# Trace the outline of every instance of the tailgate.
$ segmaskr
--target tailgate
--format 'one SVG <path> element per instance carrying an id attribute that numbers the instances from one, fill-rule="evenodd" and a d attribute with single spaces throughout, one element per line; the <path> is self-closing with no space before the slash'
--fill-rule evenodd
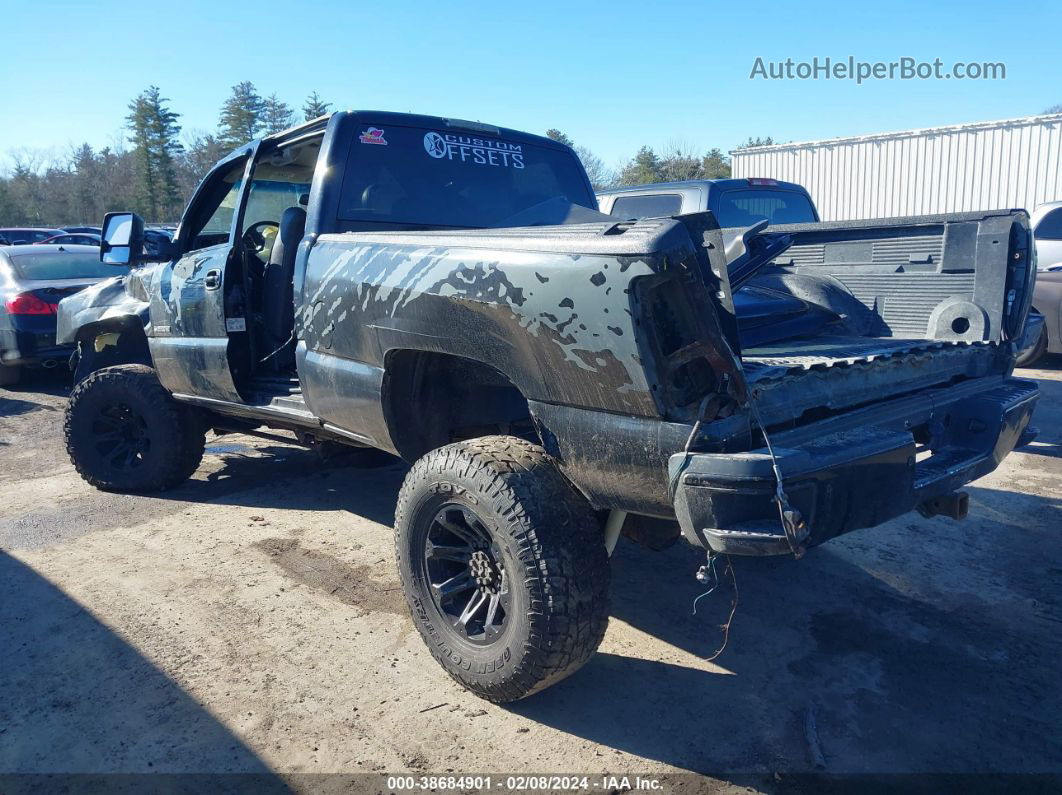
<path id="1" fill-rule="evenodd" d="M 1032 239 L 1028 216 L 1023 210 L 1002 210 L 986 212 L 770 227 L 769 233 L 785 233 L 791 236 L 793 245 L 773 261 L 783 274 L 831 278 L 841 283 L 869 312 L 870 325 L 864 336 L 975 342 L 1012 340 L 1020 337 L 1030 304 L 1035 273 L 1032 264 Z"/>

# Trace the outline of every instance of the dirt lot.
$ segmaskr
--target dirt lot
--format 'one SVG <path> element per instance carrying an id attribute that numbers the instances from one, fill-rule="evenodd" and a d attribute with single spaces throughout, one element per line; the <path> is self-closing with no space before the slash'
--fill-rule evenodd
<path id="1" fill-rule="evenodd" d="M 1041 380 L 1040 439 L 970 488 L 972 513 L 966 522 L 912 516 L 832 542 L 799 561 L 739 559 L 735 564 L 740 600 L 726 652 L 713 664 L 703 658 L 719 645 L 730 594 L 713 594 L 690 616 L 702 554 L 683 544 L 655 554 L 623 541 L 614 558 L 612 623 L 600 652 L 581 672 L 543 694 L 505 708 L 486 704 L 458 689 L 431 659 L 405 612 L 394 569 L 390 522 L 404 468 L 397 464 L 371 470 L 322 463 L 306 450 L 244 437 L 209 438 L 207 458 L 193 481 L 163 495 L 139 497 L 97 493 L 75 475 L 60 444 L 63 384 L 37 379 L 0 394 L 0 772 L 459 772 L 705 773 L 724 787 L 767 787 L 819 764 L 828 772 L 1061 772 L 1062 531 L 1062 359 L 1021 373 Z"/>

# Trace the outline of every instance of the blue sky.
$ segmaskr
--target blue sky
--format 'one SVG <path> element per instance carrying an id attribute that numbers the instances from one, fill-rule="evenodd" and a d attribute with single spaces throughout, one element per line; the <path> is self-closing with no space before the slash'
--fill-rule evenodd
<path id="1" fill-rule="evenodd" d="M 159 85 L 186 129 L 213 130 L 221 103 L 234 83 L 245 79 L 297 106 L 312 89 L 339 107 L 411 111 L 475 119 L 538 133 L 555 125 L 614 165 L 644 143 L 660 147 L 674 141 L 701 150 L 714 146 L 729 149 L 751 135 L 802 140 L 1031 115 L 1062 101 L 1062 60 L 1057 56 L 1062 20 L 1062 3 L 885 2 L 855 8 L 853 3 L 613 2 L 407 2 L 368 1 L 283 3 L 270 0 L 165 3 L 155 12 L 149 3 L 7 1 L 4 5 L 0 163 L 9 164 L 11 151 L 23 147 L 63 150 L 82 141 L 103 147 L 119 136 L 128 100 L 149 84 Z M 1008 78 L 1000 81 L 768 81 L 748 79 L 757 55 L 771 61 L 851 56 L 867 61 L 892 61 L 908 55 L 923 61 L 1004 61 Z"/>

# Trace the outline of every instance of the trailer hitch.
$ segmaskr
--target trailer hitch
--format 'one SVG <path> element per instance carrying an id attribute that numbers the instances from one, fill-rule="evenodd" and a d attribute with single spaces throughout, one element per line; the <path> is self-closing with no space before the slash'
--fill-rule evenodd
<path id="1" fill-rule="evenodd" d="M 924 518 L 931 518 L 937 516 L 945 516 L 957 520 L 965 519 L 969 510 L 969 494 L 965 490 L 932 498 L 916 505 L 917 510 Z"/>

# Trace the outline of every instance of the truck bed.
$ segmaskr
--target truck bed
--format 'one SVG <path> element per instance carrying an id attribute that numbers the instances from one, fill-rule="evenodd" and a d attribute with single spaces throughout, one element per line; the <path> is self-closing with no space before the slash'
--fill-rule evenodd
<path id="1" fill-rule="evenodd" d="M 915 218 L 774 227 L 767 231 L 792 235 L 793 245 L 752 281 L 737 305 L 743 345 L 741 356 L 744 371 L 768 425 L 796 423 L 871 402 L 1009 370 L 1014 340 L 1029 297 L 1029 239 L 1026 215 L 1018 210 Z"/>

